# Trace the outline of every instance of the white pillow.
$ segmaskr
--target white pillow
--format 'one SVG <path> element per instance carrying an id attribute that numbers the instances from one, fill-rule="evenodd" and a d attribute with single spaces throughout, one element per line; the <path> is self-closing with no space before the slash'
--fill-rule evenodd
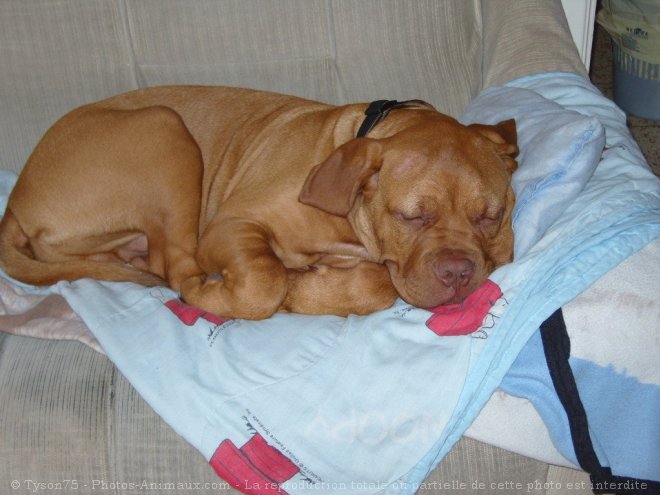
<path id="1" fill-rule="evenodd" d="M 513 174 L 512 186 L 516 196 L 516 203 L 513 214 L 514 244 L 514 255 L 516 259 L 524 255 L 543 235 L 547 229 L 576 197 L 592 175 L 599 161 L 605 145 L 605 130 L 598 120 L 567 109 L 535 92 L 522 88 L 495 87 L 484 90 L 470 104 L 460 120 L 463 124 L 476 123 L 492 124 L 512 118 L 516 120 L 520 153 L 518 157 L 518 170 Z"/>

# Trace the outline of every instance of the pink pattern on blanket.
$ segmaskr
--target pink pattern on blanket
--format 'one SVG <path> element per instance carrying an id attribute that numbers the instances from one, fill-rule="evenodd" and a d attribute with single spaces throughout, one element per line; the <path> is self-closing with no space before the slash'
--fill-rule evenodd
<path id="1" fill-rule="evenodd" d="M 224 320 L 215 314 L 204 311 L 202 309 L 189 305 L 178 299 L 172 299 L 164 302 L 164 305 L 174 313 L 185 325 L 190 326 L 194 325 L 200 317 L 201 318 L 217 325 L 224 323 L 227 320 Z"/>
<path id="2" fill-rule="evenodd" d="M 434 313 L 426 322 L 427 327 L 439 335 L 446 336 L 467 335 L 480 329 L 486 316 L 491 308 L 503 294 L 499 286 L 488 279 L 477 290 L 461 303 L 452 305 L 439 306 L 429 310 Z"/>
<path id="3" fill-rule="evenodd" d="M 219 476 L 236 488 L 245 493 L 258 495 L 276 493 L 287 495 L 279 485 L 291 478 L 299 472 L 298 467 L 277 449 L 269 445 L 260 434 L 256 434 L 239 449 L 231 440 L 226 439 L 220 444 L 209 462 Z"/>

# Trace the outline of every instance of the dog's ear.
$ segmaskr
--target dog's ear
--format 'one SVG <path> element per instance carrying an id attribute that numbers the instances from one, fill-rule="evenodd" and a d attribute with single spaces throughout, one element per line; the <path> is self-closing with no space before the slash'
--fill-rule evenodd
<path id="1" fill-rule="evenodd" d="M 333 215 L 346 216 L 352 207 L 357 197 L 362 191 L 371 187 L 375 187 L 378 173 L 382 164 L 382 146 L 378 141 L 368 138 L 356 138 L 344 144 L 338 148 L 323 162 L 315 166 L 308 175 L 299 197 L 301 203 L 313 206 Z"/>
<path id="2" fill-rule="evenodd" d="M 517 133 L 515 119 L 509 119 L 493 125 L 477 124 L 471 124 L 468 127 L 477 131 L 481 134 L 489 139 L 497 145 L 498 154 L 504 158 L 506 163 L 507 169 L 509 173 L 513 173 L 517 169 L 517 164 L 514 159 L 518 155 L 519 151 L 517 144 Z"/>

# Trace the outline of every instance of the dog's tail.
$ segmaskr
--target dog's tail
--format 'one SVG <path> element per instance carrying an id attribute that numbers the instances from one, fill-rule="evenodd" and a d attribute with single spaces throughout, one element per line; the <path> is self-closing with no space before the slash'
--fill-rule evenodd
<path id="1" fill-rule="evenodd" d="M 98 280 L 132 282 L 147 286 L 167 286 L 166 282 L 155 274 L 126 265 L 115 263 L 81 259 L 61 261 L 43 261 L 36 259 L 30 244 L 30 240 L 21 227 L 13 212 L 8 207 L 0 223 L 0 267 L 6 274 L 15 279 L 31 285 L 51 285 L 62 280 L 72 281 L 84 278 L 93 278 Z"/>

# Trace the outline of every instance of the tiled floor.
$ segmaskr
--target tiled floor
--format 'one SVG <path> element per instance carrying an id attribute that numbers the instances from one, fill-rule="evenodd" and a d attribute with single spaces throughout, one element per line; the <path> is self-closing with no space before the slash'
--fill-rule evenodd
<path id="1" fill-rule="evenodd" d="M 596 24 L 590 74 L 592 82 L 607 96 L 612 98 L 612 58 L 611 39 L 603 28 Z M 628 124 L 633 135 L 639 144 L 649 164 L 654 170 L 656 175 L 660 175 L 660 121 L 647 120 L 628 115 Z"/>

